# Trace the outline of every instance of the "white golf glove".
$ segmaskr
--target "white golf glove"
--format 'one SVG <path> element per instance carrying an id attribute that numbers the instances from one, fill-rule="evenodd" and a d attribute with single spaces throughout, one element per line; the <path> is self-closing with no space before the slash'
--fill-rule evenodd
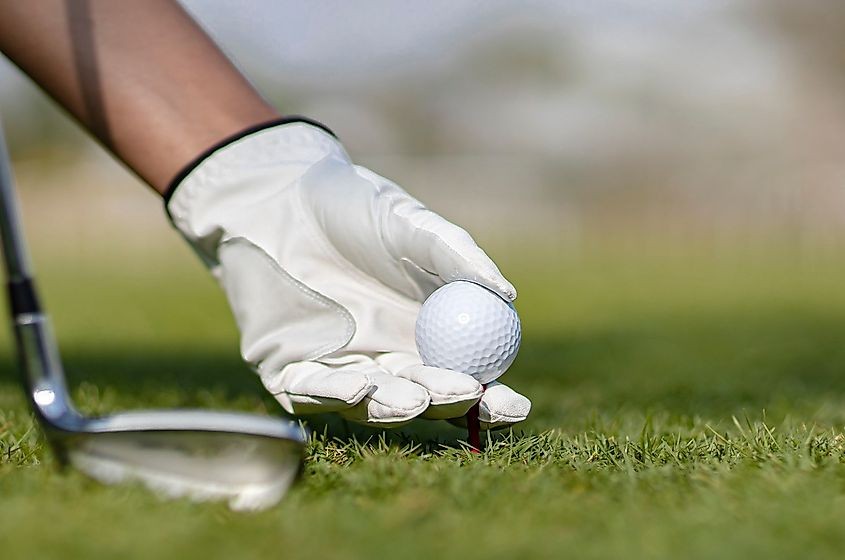
<path id="1" fill-rule="evenodd" d="M 241 354 L 258 372 L 263 383 L 290 414 L 336 412 L 353 421 L 388 427 L 399 425 L 419 416 L 434 419 L 456 419 L 480 399 L 480 419 L 484 428 L 501 427 L 526 419 L 531 401 L 496 381 L 484 390 L 470 375 L 422 365 L 414 341 L 415 322 L 422 301 L 437 287 L 453 280 L 470 280 L 486 286 L 510 301 L 517 297 L 513 287 L 467 233 L 426 208 L 393 183 L 364 168 L 355 166 L 333 135 L 316 124 L 297 119 L 251 131 L 200 158 L 197 164 L 174 181 L 167 207 L 173 223 L 198 253 L 225 290 L 241 333 Z"/>

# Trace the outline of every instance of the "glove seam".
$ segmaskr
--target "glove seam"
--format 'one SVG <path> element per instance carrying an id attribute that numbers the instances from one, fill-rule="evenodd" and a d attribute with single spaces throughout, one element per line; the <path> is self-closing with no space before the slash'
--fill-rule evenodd
<path id="1" fill-rule="evenodd" d="M 469 395 L 464 393 L 442 393 L 431 391 L 430 389 L 426 388 L 432 397 L 437 396 L 438 398 L 442 398 L 445 400 L 438 401 L 437 405 L 455 404 L 459 402 L 467 401 L 472 399 L 477 400 L 481 398 L 482 393 Z"/>
<path id="2" fill-rule="evenodd" d="M 333 341 L 315 349 L 305 356 L 302 361 L 310 361 L 331 353 L 347 345 L 354 336 L 356 329 L 356 323 L 350 312 L 338 302 L 319 292 L 308 287 L 285 270 L 275 259 L 259 246 L 244 237 L 237 236 L 225 239 L 219 244 L 220 248 L 228 244 L 243 242 L 257 249 L 258 253 L 263 257 L 280 276 L 284 282 L 291 286 L 307 298 L 320 306 L 332 311 L 341 318 L 346 326 L 344 336 L 345 341 L 338 344 Z M 257 368 L 260 376 L 264 377 L 260 364 Z"/>

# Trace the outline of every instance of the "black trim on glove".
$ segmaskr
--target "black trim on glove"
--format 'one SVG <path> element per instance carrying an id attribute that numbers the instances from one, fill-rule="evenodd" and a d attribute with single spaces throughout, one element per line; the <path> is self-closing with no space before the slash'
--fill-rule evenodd
<path id="1" fill-rule="evenodd" d="M 180 183 L 198 166 L 215 152 L 242 138 L 265 129 L 274 127 L 280 125 L 301 122 L 309 124 L 319 128 L 325 131 L 331 135 L 337 137 L 327 126 L 319 122 L 300 115 L 292 115 L 287 117 L 282 118 L 252 126 L 226 138 L 217 143 L 203 152 L 186 165 L 174 178 L 169 184 L 163 195 L 163 199 L 166 213 L 170 216 L 167 206 L 169 201 Z"/>

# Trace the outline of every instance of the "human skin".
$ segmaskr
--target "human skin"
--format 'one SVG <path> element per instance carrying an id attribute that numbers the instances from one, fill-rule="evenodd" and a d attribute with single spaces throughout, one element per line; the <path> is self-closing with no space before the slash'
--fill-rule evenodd
<path id="1" fill-rule="evenodd" d="M 267 103 L 175 0 L 39 0 L 35 2 L 0 0 L 0 50 L 71 114 L 103 144 L 155 190 L 163 195 L 174 176 L 200 154 L 220 141 L 251 126 L 279 118 L 279 112 Z"/>

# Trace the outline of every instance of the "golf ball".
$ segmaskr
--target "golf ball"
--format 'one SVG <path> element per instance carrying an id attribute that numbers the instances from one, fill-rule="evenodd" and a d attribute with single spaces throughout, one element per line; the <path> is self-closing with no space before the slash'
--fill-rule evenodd
<path id="1" fill-rule="evenodd" d="M 460 372 L 470 375 L 483 384 L 489 383 L 503 374 L 512 363 L 518 351 L 521 339 L 521 325 L 514 306 L 493 292 L 477 284 L 465 281 L 456 281 L 444 285 L 431 294 L 422 306 L 416 324 L 416 343 L 419 353 L 424 364 Z"/>

